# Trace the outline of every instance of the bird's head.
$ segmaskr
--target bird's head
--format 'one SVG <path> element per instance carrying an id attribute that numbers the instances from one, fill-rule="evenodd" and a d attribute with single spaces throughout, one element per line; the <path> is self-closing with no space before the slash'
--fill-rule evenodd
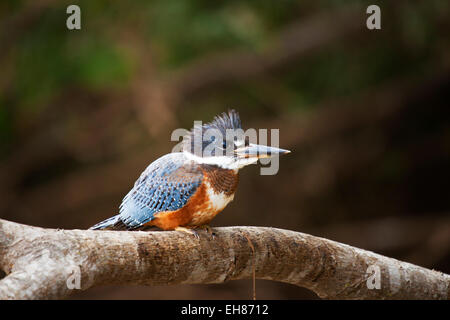
<path id="1" fill-rule="evenodd" d="M 252 143 L 242 128 L 241 121 L 238 113 L 234 109 L 215 117 L 212 122 L 203 124 L 194 125 L 193 129 L 184 137 L 183 144 L 183 151 L 187 157 L 197 162 L 206 164 L 215 165 L 225 169 L 237 170 L 247 165 L 253 164 L 262 158 L 268 158 L 291 152 L 288 150 Z"/>

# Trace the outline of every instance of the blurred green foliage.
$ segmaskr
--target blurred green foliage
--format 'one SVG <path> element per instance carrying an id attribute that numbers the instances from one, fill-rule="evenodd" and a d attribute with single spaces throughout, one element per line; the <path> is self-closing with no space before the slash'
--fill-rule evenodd
<path id="1" fill-rule="evenodd" d="M 66 14 L 66 4 L 50 5 L 33 25 L 19 34 L 2 63 L 14 65 L 3 77 L 0 100 L 0 138 L 4 147 L 10 139 L 14 139 L 17 117 L 27 117 L 27 113 L 36 114 L 44 111 L 51 100 L 71 87 L 82 87 L 88 90 L 107 90 L 127 86 L 139 68 L 133 57 L 124 50 L 124 37 L 119 30 L 129 30 L 145 43 L 151 45 L 159 72 L 168 72 L 208 56 L 234 49 L 257 52 L 263 51 L 281 29 L 294 21 L 299 21 L 315 13 L 357 5 L 364 9 L 371 1 L 310 1 L 302 2 L 290 0 L 274 1 L 166 1 L 162 0 L 126 2 L 116 1 L 83 1 L 76 2 L 82 9 L 82 31 L 70 31 L 65 28 Z M 440 40 L 436 35 L 435 17 L 440 12 L 448 12 L 449 1 L 433 0 L 424 2 L 416 1 L 399 5 L 382 2 L 383 18 L 383 28 L 392 28 L 396 31 L 388 37 L 382 31 L 376 36 L 368 33 L 366 37 L 372 37 L 370 45 L 361 45 L 357 42 L 341 44 L 301 62 L 301 69 L 293 67 L 276 76 L 276 84 L 288 92 L 289 97 L 285 107 L 292 111 L 309 109 L 322 100 L 352 94 L 378 84 L 400 74 L 412 74 L 429 70 L 434 51 Z M 31 1 L 5 1 L 0 6 L 2 20 L 19 15 L 30 7 Z M 248 95 L 260 95 L 259 100 L 271 100 L 270 91 L 251 93 L 256 84 L 251 82 L 239 84 L 244 87 L 233 91 L 237 98 L 245 100 Z"/>

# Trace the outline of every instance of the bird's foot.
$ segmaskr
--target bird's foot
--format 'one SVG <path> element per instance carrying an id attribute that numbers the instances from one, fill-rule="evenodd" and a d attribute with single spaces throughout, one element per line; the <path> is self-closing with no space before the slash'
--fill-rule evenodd
<path id="1" fill-rule="evenodd" d="M 206 230 L 207 233 L 214 239 L 216 237 L 216 233 L 213 230 L 209 225 L 203 225 L 198 228 L 200 228 Z"/>
<path id="2" fill-rule="evenodd" d="M 176 226 L 175 231 L 179 231 L 183 232 L 188 233 L 195 236 L 198 240 L 199 236 L 199 235 L 196 230 L 195 230 L 191 228 L 181 227 L 177 227 Z"/>

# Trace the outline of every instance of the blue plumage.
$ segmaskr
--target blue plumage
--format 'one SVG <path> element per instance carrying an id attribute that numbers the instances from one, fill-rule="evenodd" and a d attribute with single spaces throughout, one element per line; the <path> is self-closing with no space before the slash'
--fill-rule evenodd
<path id="1" fill-rule="evenodd" d="M 203 174 L 199 167 L 190 162 L 186 162 L 186 156 L 182 153 L 172 153 L 162 157 L 151 163 L 141 175 L 135 183 L 134 186 L 124 198 L 120 207 L 119 214 L 92 227 L 91 229 L 103 229 L 113 225 L 122 224 L 128 229 L 135 229 L 154 219 L 156 213 L 167 211 L 173 211 L 183 207 L 201 184 L 203 178 Z"/>

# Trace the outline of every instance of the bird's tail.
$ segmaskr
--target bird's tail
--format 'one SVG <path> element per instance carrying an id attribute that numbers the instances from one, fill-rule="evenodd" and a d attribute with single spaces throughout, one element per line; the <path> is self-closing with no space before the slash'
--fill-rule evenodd
<path id="1" fill-rule="evenodd" d="M 89 228 L 91 230 L 114 229 L 118 229 L 114 227 L 120 223 L 120 215 L 117 215 L 100 222 Z"/>

